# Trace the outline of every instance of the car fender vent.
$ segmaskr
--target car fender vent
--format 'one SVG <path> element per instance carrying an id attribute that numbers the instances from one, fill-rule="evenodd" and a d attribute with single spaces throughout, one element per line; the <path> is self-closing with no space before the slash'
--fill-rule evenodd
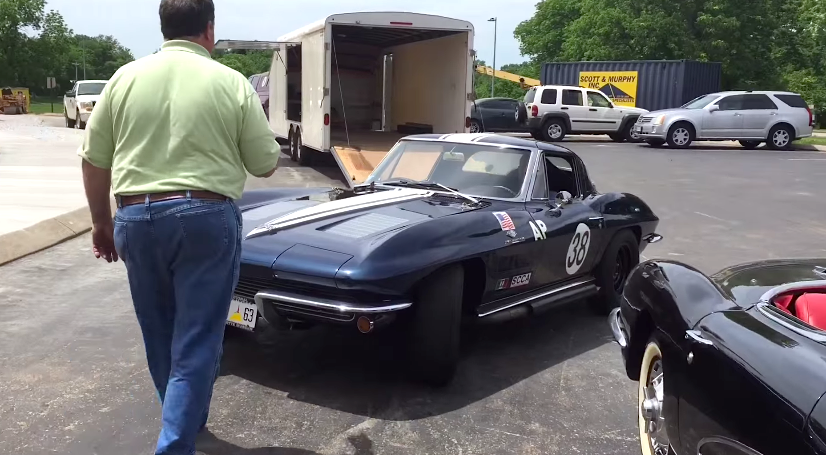
<path id="1" fill-rule="evenodd" d="M 355 217 L 328 227 L 323 231 L 349 238 L 363 238 L 408 223 L 409 220 L 391 216 L 375 213 L 370 213 L 364 215 Z"/>

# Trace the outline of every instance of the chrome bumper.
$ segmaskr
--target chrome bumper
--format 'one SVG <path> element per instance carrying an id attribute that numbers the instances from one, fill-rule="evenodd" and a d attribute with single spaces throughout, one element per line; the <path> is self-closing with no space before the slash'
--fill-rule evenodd
<path id="1" fill-rule="evenodd" d="M 257 293 L 254 298 L 260 314 L 267 314 L 263 306 L 268 303 L 274 306 L 276 310 L 291 314 L 338 322 L 349 322 L 354 320 L 357 315 L 379 315 L 385 313 L 390 313 L 406 309 L 412 306 L 412 302 L 406 301 L 387 301 L 371 305 L 345 302 L 278 291 L 266 290 Z"/>
<path id="2" fill-rule="evenodd" d="M 620 308 L 614 308 L 609 315 L 609 325 L 616 342 L 620 345 L 621 348 L 626 348 L 628 344 L 626 333 L 626 328 L 620 312 Z"/>

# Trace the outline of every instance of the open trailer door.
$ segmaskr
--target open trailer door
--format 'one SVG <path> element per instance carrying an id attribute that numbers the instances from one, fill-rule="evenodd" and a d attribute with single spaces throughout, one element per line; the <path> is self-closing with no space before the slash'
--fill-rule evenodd
<path id="1" fill-rule="evenodd" d="M 288 106 L 287 77 L 288 60 L 291 53 L 287 50 L 301 45 L 296 42 L 261 41 L 225 40 L 219 40 L 214 48 L 222 50 L 273 50 L 273 57 L 269 73 L 269 119 L 270 127 L 275 135 L 286 140 L 289 134 Z"/>

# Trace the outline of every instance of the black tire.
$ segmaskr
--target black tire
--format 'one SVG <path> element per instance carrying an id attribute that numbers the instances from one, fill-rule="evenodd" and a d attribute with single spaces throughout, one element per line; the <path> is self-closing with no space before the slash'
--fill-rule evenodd
<path id="1" fill-rule="evenodd" d="M 523 124 L 527 119 L 527 109 L 525 103 L 519 100 L 516 113 L 516 117 L 515 117 L 517 124 Z"/>
<path id="2" fill-rule="evenodd" d="M 591 304 L 596 313 L 606 315 L 614 308 L 619 306 L 625 282 L 631 271 L 639 262 L 639 246 L 636 236 L 629 230 L 622 230 L 614 236 L 594 272 L 596 284 L 599 288 L 599 294 L 592 299 Z"/>
<path id="3" fill-rule="evenodd" d="M 484 131 L 484 128 L 483 128 L 481 123 L 476 119 L 471 119 L 469 131 L 471 133 L 480 133 Z"/>
<path id="4" fill-rule="evenodd" d="M 426 383 L 437 386 L 446 385 L 454 377 L 460 354 L 460 339 L 462 300 L 464 272 L 461 265 L 451 265 L 437 271 L 424 280 L 417 289 L 410 317 L 406 342 L 409 365 L 412 373 L 416 378 Z"/>
<path id="5" fill-rule="evenodd" d="M 791 149 L 795 136 L 793 129 L 787 125 L 781 124 L 773 127 L 770 131 L 767 140 L 767 145 L 774 150 L 787 150 Z"/>
<path id="6" fill-rule="evenodd" d="M 649 146 L 653 148 L 657 148 L 662 147 L 665 143 L 666 142 L 662 140 L 650 139 L 649 140 L 645 140 L 645 141 Z"/>
<path id="7" fill-rule="evenodd" d="M 557 118 L 552 118 L 546 120 L 543 124 L 542 133 L 543 139 L 549 142 L 555 142 L 562 141 L 566 134 L 566 126 L 564 120 Z"/>
<path id="8" fill-rule="evenodd" d="M 293 162 L 297 161 L 297 155 L 295 147 L 295 132 L 291 131 L 288 136 L 288 146 L 290 158 Z"/>
<path id="9" fill-rule="evenodd" d="M 641 138 L 633 132 L 633 128 L 636 122 L 636 119 L 629 119 L 622 133 L 625 140 L 630 143 L 637 143 L 641 142 Z"/>
<path id="10" fill-rule="evenodd" d="M 672 148 L 684 149 L 689 147 L 695 138 L 694 128 L 688 122 L 679 122 L 673 125 L 672 125 L 668 132 L 667 139 L 668 146 Z"/>
<path id="11" fill-rule="evenodd" d="M 755 149 L 760 145 L 760 141 L 755 141 L 741 140 L 739 141 L 740 145 L 746 149 L 751 150 Z"/>
<path id="12" fill-rule="evenodd" d="M 543 138 L 540 132 L 539 131 L 531 130 L 529 132 L 532 138 L 536 140 L 543 140 Z"/>
<path id="13" fill-rule="evenodd" d="M 65 109 L 64 110 L 65 126 L 68 128 L 75 128 L 75 120 L 69 119 L 67 113 Z"/>
<path id="14" fill-rule="evenodd" d="M 612 141 L 617 142 L 623 142 L 627 139 L 624 136 L 617 133 L 612 133 L 607 135 L 609 136 L 609 137 Z"/>
<path id="15" fill-rule="evenodd" d="M 301 166 L 308 166 L 312 164 L 312 151 L 306 147 L 304 147 L 301 137 L 301 131 L 297 129 L 295 143 L 295 148 L 297 155 L 297 160 Z"/>

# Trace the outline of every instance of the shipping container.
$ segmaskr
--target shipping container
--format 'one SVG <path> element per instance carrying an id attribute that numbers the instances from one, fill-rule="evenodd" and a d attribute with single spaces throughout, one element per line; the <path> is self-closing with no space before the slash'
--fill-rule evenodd
<path id="1" fill-rule="evenodd" d="M 660 60 L 656 61 L 559 62 L 543 64 L 540 81 L 544 85 L 570 85 L 598 89 L 614 100 L 615 104 L 642 108 L 650 111 L 678 107 L 699 96 L 721 90 L 722 65 L 718 62 L 702 62 L 686 60 Z"/>

